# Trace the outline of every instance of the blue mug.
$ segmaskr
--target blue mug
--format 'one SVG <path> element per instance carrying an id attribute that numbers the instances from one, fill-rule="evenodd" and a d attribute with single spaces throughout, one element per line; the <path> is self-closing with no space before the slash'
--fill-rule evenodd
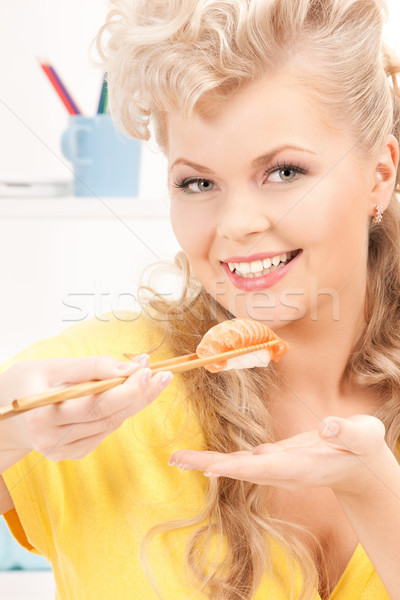
<path id="1" fill-rule="evenodd" d="M 72 163 L 74 176 L 74 191 L 76 196 L 104 197 L 133 197 L 138 196 L 141 141 L 127 137 L 116 128 L 109 114 L 99 114 L 93 117 L 86 117 L 82 115 L 74 115 L 69 118 L 69 126 L 62 136 L 61 145 L 64 156 Z"/>

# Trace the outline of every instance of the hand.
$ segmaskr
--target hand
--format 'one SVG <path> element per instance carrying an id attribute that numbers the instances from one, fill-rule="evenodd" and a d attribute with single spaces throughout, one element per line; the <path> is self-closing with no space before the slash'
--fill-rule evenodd
<path id="1" fill-rule="evenodd" d="M 373 478 L 379 476 L 380 462 L 385 453 L 391 454 L 384 440 L 385 431 L 383 423 L 373 416 L 360 415 L 348 418 L 330 417 L 322 421 L 318 430 L 309 431 L 278 442 L 260 445 L 252 450 L 226 454 L 217 452 L 181 450 L 173 454 L 169 464 L 179 466 L 183 469 L 194 469 L 202 471 L 209 476 L 223 476 L 263 485 L 269 485 L 291 490 L 313 487 L 328 486 L 338 493 L 347 494 L 365 493 Z"/>
<path id="2" fill-rule="evenodd" d="M 1 451 L 36 450 L 50 459 L 56 461 L 83 458 L 99 445 L 102 440 L 121 426 L 124 421 L 144 408 L 154 400 L 172 379 L 172 374 L 168 373 L 166 380 L 162 383 L 164 373 L 159 373 L 150 379 L 151 371 L 147 368 L 149 357 L 145 356 L 139 364 L 121 363 L 116 359 L 108 356 L 95 356 L 79 358 L 59 358 L 25 361 L 15 364 L 7 370 L 0 374 L 0 396 L 2 405 L 9 404 L 16 398 L 50 390 L 59 387 L 91 380 L 100 380 L 130 375 L 124 383 L 108 391 L 34 409 L 0 422 L 1 428 Z M 147 376 L 148 380 L 143 381 L 143 376 Z"/>

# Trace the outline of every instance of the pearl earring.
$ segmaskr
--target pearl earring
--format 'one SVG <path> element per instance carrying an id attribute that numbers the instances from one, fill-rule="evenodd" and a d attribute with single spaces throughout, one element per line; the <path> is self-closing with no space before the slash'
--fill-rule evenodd
<path id="1" fill-rule="evenodd" d="M 383 211 L 381 205 L 379 205 L 375 207 L 376 213 L 375 217 L 373 219 L 373 223 L 379 224 L 382 221 L 383 217 Z"/>

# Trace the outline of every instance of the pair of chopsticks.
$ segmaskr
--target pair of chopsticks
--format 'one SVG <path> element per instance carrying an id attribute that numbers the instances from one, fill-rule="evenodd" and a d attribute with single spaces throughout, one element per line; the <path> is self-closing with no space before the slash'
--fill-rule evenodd
<path id="1" fill-rule="evenodd" d="M 10 405 L 0 407 L 0 420 L 13 416 L 13 415 L 46 405 L 58 403 L 67 400 L 104 392 L 109 390 L 123 383 L 130 375 L 119 377 L 105 380 L 85 382 L 53 390 L 45 393 L 32 395 L 15 399 Z M 173 373 L 178 373 L 215 363 L 270 347 L 272 345 L 279 343 L 279 339 L 260 344 L 229 351 L 199 359 L 196 353 L 173 358 L 148 365 L 152 372 L 152 376 L 162 371 L 169 371 Z M 130 355 L 124 354 L 130 358 L 135 358 Z"/>

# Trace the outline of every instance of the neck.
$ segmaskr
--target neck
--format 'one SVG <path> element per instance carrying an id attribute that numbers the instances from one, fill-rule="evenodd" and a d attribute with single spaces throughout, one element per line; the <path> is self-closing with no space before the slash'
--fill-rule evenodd
<path id="1" fill-rule="evenodd" d="M 346 376 L 346 367 L 350 356 L 366 325 L 364 317 L 365 289 L 363 293 L 347 294 L 348 298 L 340 297 L 340 315 L 332 315 L 332 307 L 327 301 L 319 308 L 317 320 L 309 315 L 282 328 L 279 332 L 283 339 L 289 343 L 290 350 L 276 366 L 276 371 L 281 382 L 277 398 L 280 394 L 289 402 L 318 413 L 319 415 L 330 414 L 334 411 L 338 411 L 340 402 L 361 392 L 361 396 L 366 397 L 362 390 L 356 390 L 349 383 Z"/>

